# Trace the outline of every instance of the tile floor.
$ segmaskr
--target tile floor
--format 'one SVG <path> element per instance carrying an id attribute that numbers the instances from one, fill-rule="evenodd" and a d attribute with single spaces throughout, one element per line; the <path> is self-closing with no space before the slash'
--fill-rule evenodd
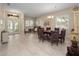
<path id="1" fill-rule="evenodd" d="M 14 35 L 9 35 L 9 37 L 8 44 L 3 44 L 5 45 L 0 44 L 0 56 L 65 56 L 66 54 L 66 49 L 68 45 L 69 44 L 70 44 L 69 40 L 67 38 L 66 41 L 63 45 L 59 44 L 57 47 L 55 44 L 51 46 L 52 45 L 48 42 L 43 42 L 45 43 L 39 42 L 38 36 L 37 38 L 37 34 L 31 33 L 27 33 L 26 35 L 22 35 L 18 34 Z"/>

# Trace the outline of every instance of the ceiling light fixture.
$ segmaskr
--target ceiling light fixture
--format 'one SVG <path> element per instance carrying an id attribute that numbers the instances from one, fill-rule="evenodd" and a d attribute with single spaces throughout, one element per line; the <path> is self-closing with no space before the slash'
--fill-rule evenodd
<path id="1" fill-rule="evenodd" d="M 54 16 L 48 16 L 48 18 L 54 18 Z"/>
<path id="2" fill-rule="evenodd" d="M 48 18 L 51 18 L 51 16 L 48 16 Z"/>

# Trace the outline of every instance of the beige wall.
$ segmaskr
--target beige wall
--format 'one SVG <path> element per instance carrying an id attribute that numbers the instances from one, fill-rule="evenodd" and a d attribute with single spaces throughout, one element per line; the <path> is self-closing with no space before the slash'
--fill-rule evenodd
<path id="1" fill-rule="evenodd" d="M 7 32 L 7 23 L 8 19 L 7 14 L 10 13 L 17 13 L 19 16 L 19 22 L 20 26 L 19 29 L 20 29 L 19 33 L 22 34 L 24 33 L 24 15 L 21 11 L 17 12 L 13 11 L 15 12 L 11 12 L 10 8 L 9 10 L 5 7 L 7 6 L 1 5 L 0 6 L 0 19 L 4 20 L 3 21 L 3 23 L 4 24 L 0 25 L 0 34 L 1 32 L 1 31 L 6 30 Z M 16 9 L 16 11 L 17 11 L 17 10 Z M 1 38 L 1 37 L 0 36 L 0 38 Z M 0 39 L 0 41 L 1 41 L 1 40 Z"/>
<path id="2" fill-rule="evenodd" d="M 64 16 L 68 16 L 69 20 L 69 32 L 73 27 L 73 18 L 74 20 L 73 15 L 74 15 L 72 11 L 72 9 L 67 9 L 59 11 L 46 15 L 45 15 L 38 17 L 37 18 L 38 26 L 40 24 L 42 27 L 45 21 L 50 21 L 50 25 L 52 28 L 52 30 L 55 26 L 55 17 L 59 17 L 62 16 L 62 17 Z M 47 16 L 54 16 L 54 18 L 52 19 L 48 19 Z M 40 22 L 40 23 L 39 24 L 39 22 Z"/>
<path id="3" fill-rule="evenodd" d="M 75 37 L 76 38 L 76 42 L 77 40 L 79 43 L 79 10 L 75 10 L 74 12 L 73 10 L 74 16 L 74 22 L 73 20 L 74 24 L 73 22 L 74 30 L 75 31 L 71 33 L 71 40 L 75 40 L 75 39 L 72 38 Z"/>
<path id="4" fill-rule="evenodd" d="M 24 15 L 24 25 L 25 29 L 34 28 L 32 27 L 27 27 L 25 26 L 26 20 L 32 20 L 34 23 L 33 25 L 35 26 L 35 21 L 36 23 L 35 18 Z"/>
<path id="5" fill-rule="evenodd" d="M 75 31 L 73 32 L 78 33 L 79 33 L 79 9 L 78 11 L 74 11 L 74 29 Z"/>
<path id="6" fill-rule="evenodd" d="M 5 6 L 0 5 L 0 21 L 1 19 L 3 24 L 0 24 L 0 43 L 1 41 L 1 31 L 5 29 L 5 8 L 4 10 Z"/>
<path id="7" fill-rule="evenodd" d="M 59 11 L 46 15 L 45 15 L 38 17 L 37 17 L 36 21 L 37 19 L 37 25 L 39 25 L 45 27 L 43 25 L 45 21 L 48 21 L 46 20 L 50 21 L 50 25 L 53 31 L 55 27 L 56 22 L 55 24 L 55 21 L 56 20 L 55 17 L 59 17 L 68 16 L 69 20 L 69 24 L 68 28 L 66 32 L 67 32 L 66 35 L 69 39 L 70 36 L 69 36 L 71 33 L 71 29 L 74 28 L 74 20 L 73 22 L 74 18 L 74 14 L 72 10 L 73 9 L 67 9 Z M 48 19 L 47 16 L 54 16 L 54 18 L 52 19 Z"/>
<path id="8" fill-rule="evenodd" d="M 0 21 L 2 18 L 3 22 L 2 20 L 3 23 L 4 24 L 0 25 L 0 30 L 4 30 L 5 28 L 5 8 L 4 10 L 5 6 L 0 6 Z"/>
<path id="9" fill-rule="evenodd" d="M 49 14 L 43 15 L 39 17 L 34 18 L 36 19 L 30 17 L 24 16 L 25 15 L 21 12 L 19 12 L 20 18 L 20 33 L 24 33 L 24 20 L 30 19 L 34 20 L 35 23 L 36 21 L 36 25 L 44 27 L 44 23 L 45 21 L 49 21 L 50 24 L 49 25 L 53 30 L 55 26 L 55 17 L 63 16 L 67 16 L 65 15 L 69 16 L 69 27 L 67 32 L 69 33 L 70 32 L 73 27 L 74 29 L 74 20 L 73 22 L 74 18 L 74 14 L 72 10 L 73 9 L 66 9 L 64 10 L 63 10 L 55 12 Z M 6 14 L 10 11 L 8 10 L 7 12 L 6 6 L 0 6 L 0 19 L 2 19 L 4 24 L 2 25 L 0 25 L 0 30 L 2 30 L 6 29 L 6 21 L 8 20 L 6 16 Z M 54 18 L 52 19 L 48 19 L 47 16 L 54 16 Z"/>

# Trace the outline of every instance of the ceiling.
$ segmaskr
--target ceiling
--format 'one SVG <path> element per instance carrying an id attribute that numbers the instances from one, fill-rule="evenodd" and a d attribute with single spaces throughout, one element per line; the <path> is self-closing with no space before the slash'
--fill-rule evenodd
<path id="1" fill-rule="evenodd" d="M 34 17 L 46 14 L 52 12 L 60 11 L 61 10 L 68 8 L 73 8 L 79 4 L 76 3 L 9 3 L 11 4 L 7 4 L 7 8 L 10 8 L 20 10 L 23 12 L 24 12 L 25 15 L 32 17 Z"/>

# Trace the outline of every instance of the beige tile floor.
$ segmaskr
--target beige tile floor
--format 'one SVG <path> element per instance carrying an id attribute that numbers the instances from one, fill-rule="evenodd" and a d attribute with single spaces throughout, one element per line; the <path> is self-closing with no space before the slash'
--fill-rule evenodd
<path id="1" fill-rule="evenodd" d="M 48 42 L 43 42 L 45 43 L 39 42 L 39 39 L 37 38 L 37 34 L 31 33 L 29 33 L 25 35 L 15 34 L 17 35 L 9 35 L 9 37 L 8 44 L 1 45 L 0 43 L 0 56 L 65 56 L 66 54 L 66 49 L 69 44 L 70 43 L 68 39 L 66 39 L 66 41 L 63 45 L 59 44 L 57 47 L 55 44 L 51 46 L 52 45 Z"/>

